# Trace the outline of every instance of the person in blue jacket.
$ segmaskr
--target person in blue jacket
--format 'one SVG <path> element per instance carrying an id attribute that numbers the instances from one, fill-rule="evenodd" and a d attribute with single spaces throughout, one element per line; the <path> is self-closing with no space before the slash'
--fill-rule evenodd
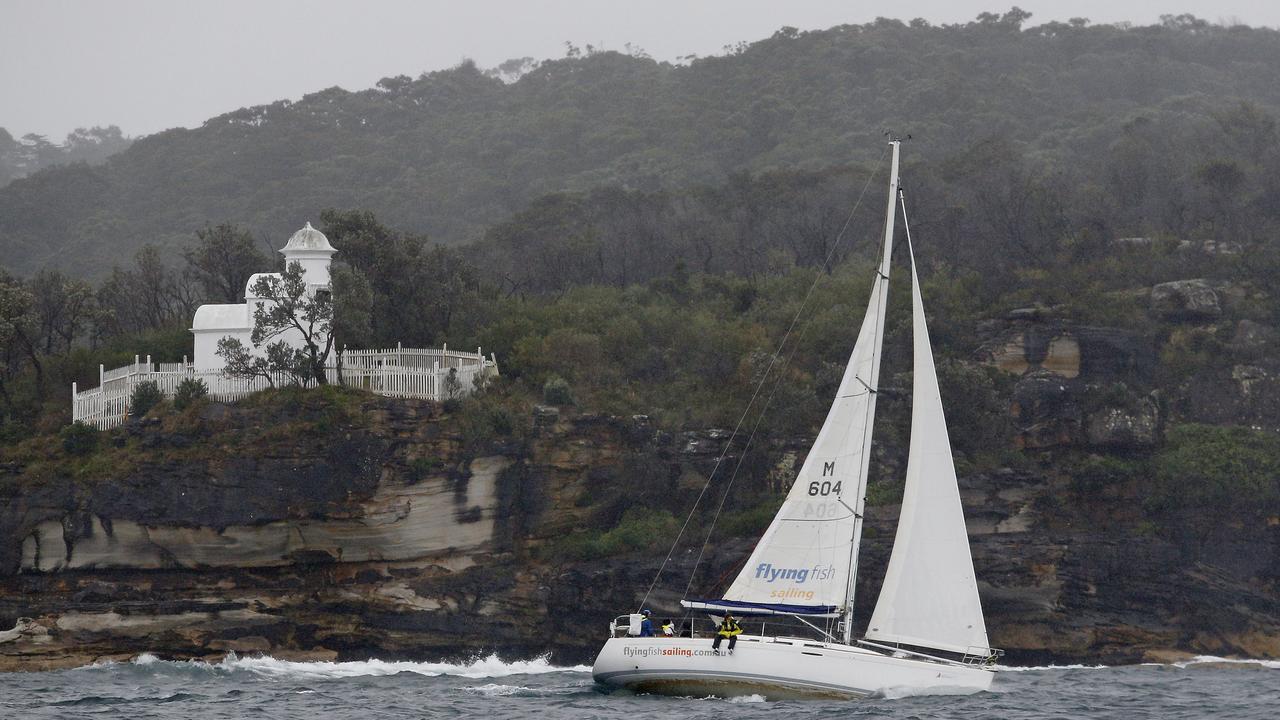
<path id="1" fill-rule="evenodd" d="M 643 618 L 639 635 L 639 637 L 653 637 L 655 636 L 653 624 L 651 620 L 651 611 L 645 608 L 642 612 Z"/>

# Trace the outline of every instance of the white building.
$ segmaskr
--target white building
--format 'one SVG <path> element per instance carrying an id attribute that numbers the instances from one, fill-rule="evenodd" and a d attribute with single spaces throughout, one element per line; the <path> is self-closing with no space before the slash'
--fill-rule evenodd
<path id="1" fill-rule="evenodd" d="M 194 335 L 194 353 L 193 364 L 195 372 L 217 372 L 223 368 L 223 360 L 216 354 L 218 342 L 225 336 L 240 339 L 244 346 L 259 354 L 266 351 L 262 348 L 254 348 L 251 341 L 254 308 L 262 304 L 263 300 L 253 296 L 252 287 L 261 277 L 277 276 L 281 273 L 259 273 L 251 276 L 246 284 L 245 296 L 246 302 L 241 304 L 216 304 L 202 305 L 195 313 L 191 330 Z M 294 234 L 282 250 L 286 266 L 295 261 L 300 263 L 310 292 L 329 291 L 331 258 L 335 251 L 324 234 L 312 227 L 309 222 Z M 295 346 L 302 348 L 301 334 L 291 330 L 271 340 L 285 339 Z"/>

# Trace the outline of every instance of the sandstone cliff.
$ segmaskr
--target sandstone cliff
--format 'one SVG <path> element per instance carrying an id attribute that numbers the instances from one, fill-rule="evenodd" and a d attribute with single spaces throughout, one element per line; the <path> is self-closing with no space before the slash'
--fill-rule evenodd
<path id="1" fill-rule="evenodd" d="M 88 457 L 68 457 L 51 441 L 28 441 L 0 465 L 0 669 L 38 669 L 151 652 L 164 657 L 215 657 L 230 651 L 312 658 L 441 658 L 495 651 L 514 657 L 550 653 L 557 662 L 590 661 L 612 616 L 634 609 L 665 556 L 669 536 L 633 539 L 583 552 L 570 542 L 620 526 L 635 506 L 684 517 L 729 435 L 717 430 L 677 434 L 658 431 L 643 417 L 616 418 L 542 407 L 477 428 L 476 412 L 331 390 L 270 395 L 234 406 L 207 404 L 134 422 L 110 435 Z M 1191 653 L 1280 657 L 1280 523 L 1203 522 L 1192 536 L 1153 525 L 1143 510 L 1146 478 L 1136 476 L 1091 486 L 1072 474 L 1064 458 L 1119 447 L 1141 453 L 1158 443 L 1173 403 L 1201 412 L 1271 413 L 1251 396 L 1255 376 L 1235 381 L 1232 411 L 1197 406 L 1193 392 L 1171 400 L 1149 392 L 1155 341 L 1131 333 L 1017 317 L 987 325 L 982 360 L 1011 374 L 1010 408 L 1023 454 L 1012 465 L 961 467 L 961 487 L 991 638 L 1012 663 L 1132 661 Z M 898 509 L 889 493 L 869 510 L 857 605 L 870 608 L 886 561 Z M 743 561 L 759 531 L 758 519 L 718 533 L 695 582 L 710 591 Z M 747 458 L 774 493 L 784 486 L 802 459 L 809 438 L 794 438 L 759 448 Z M 695 554 L 678 551 L 650 602 L 659 613 L 674 612 Z M 892 447 L 881 458 L 880 476 L 901 464 Z"/>

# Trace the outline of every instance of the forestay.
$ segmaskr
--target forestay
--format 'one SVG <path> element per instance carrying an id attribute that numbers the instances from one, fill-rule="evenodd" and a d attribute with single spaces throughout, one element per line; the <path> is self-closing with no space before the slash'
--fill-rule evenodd
<path id="1" fill-rule="evenodd" d="M 902 508 L 895 541 L 882 589 L 865 637 L 870 641 L 899 643 L 970 654 L 987 654 L 989 648 L 938 385 L 914 259 L 912 255 L 914 375 L 911 437 Z"/>

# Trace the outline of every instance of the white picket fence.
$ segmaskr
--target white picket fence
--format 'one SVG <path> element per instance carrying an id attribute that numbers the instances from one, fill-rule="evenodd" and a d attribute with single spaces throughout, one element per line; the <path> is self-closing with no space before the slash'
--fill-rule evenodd
<path id="1" fill-rule="evenodd" d="M 479 347 L 475 353 L 448 350 L 447 345 L 442 348 L 401 348 L 378 350 L 344 350 L 341 355 L 341 384 L 390 397 L 441 400 L 465 396 L 486 379 L 498 374 L 496 358 L 492 353 L 487 359 Z M 153 364 L 150 357 L 135 356 L 134 364 L 110 370 L 101 365 L 99 387 L 79 392 L 76 382 L 72 384 L 73 421 L 82 421 L 106 430 L 125 422 L 134 389 L 142 382 L 155 382 L 165 397 L 172 397 L 180 382 L 189 378 L 204 380 L 211 398 L 225 402 L 234 401 L 270 387 L 272 382 L 279 388 L 293 382 L 287 374 L 277 373 L 271 378 L 233 379 L 216 372 L 196 372 L 190 362 Z M 337 359 L 326 368 L 327 381 L 333 384 L 340 383 Z"/>

